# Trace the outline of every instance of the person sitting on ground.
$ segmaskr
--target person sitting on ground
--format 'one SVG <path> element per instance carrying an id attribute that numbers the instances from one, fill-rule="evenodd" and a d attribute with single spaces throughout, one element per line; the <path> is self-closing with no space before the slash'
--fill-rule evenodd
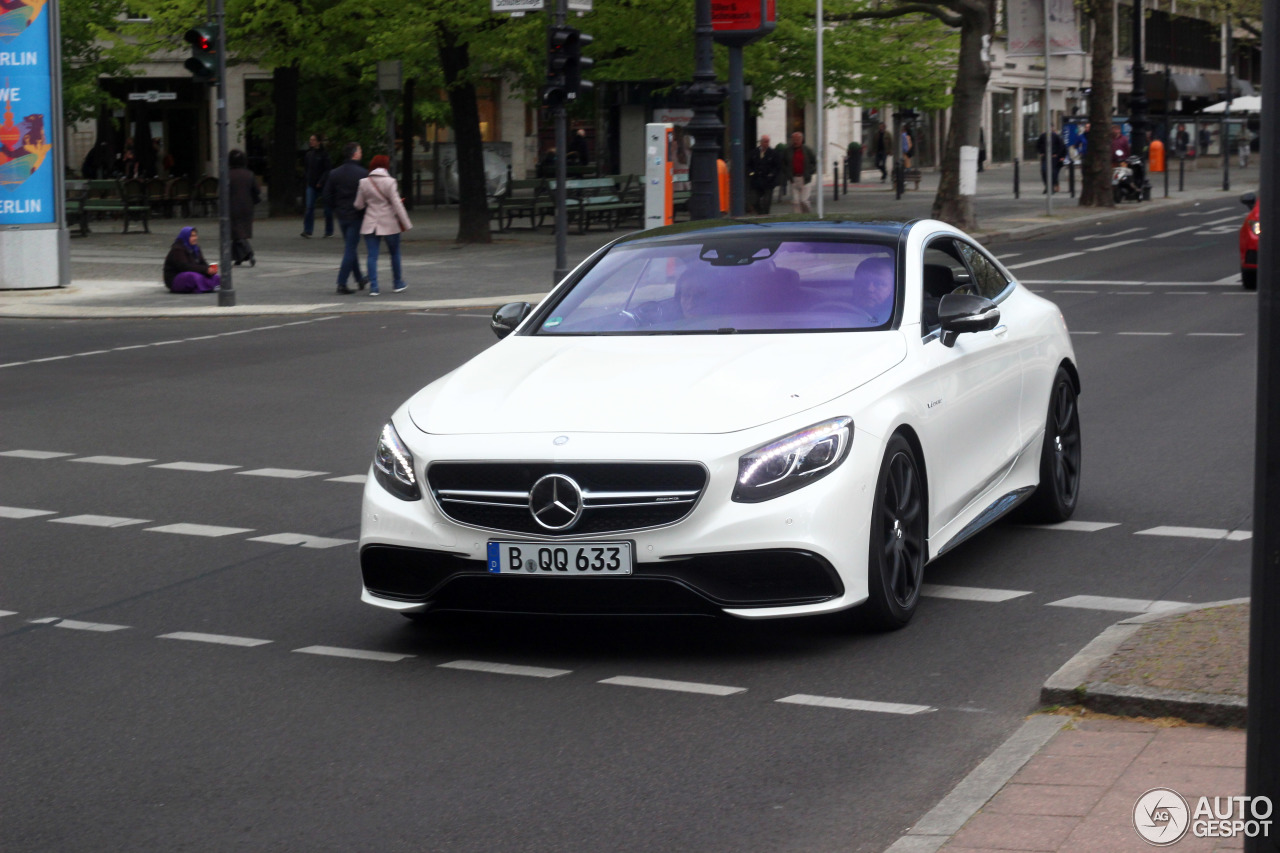
<path id="1" fill-rule="evenodd" d="M 208 292 L 216 290 L 220 287 L 220 275 L 211 269 L 204 257 L 198 244 L 198 231 L 193 227 L 184 227 L 180 231 L 164 261 L 163 276 L 166 287 L 172 292 L 179 293 Z"/>

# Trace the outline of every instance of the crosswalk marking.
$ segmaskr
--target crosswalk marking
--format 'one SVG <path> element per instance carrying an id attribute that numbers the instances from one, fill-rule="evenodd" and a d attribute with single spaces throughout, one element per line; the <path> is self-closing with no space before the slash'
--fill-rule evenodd
<path id="1" fill-rule="evenodd" d="M 1028 591 L 1024 591 L 934 584 L 921 584 L 921 594 L 930 597 L 970 601 L 1001 602 L 1032 594 Z"/>
<path id="2" fill-rule="evenodd" d="M 357 540 L 336 538 L 330 538 L 293 533 L 282 533 L 250 538 L 248 541 L 252 541 L 284 545 L 297 545 L 305 548 L 318 549 L 326 549 L 346 545 L 355 544 Z"/>
<path id="3" fill-rule="evenodd" d="M 441 668 L 542 678 L 553 678 L 572 673 L 568 670 L 467 660 L 460 660 L 439 664 Z"/>
<path id="4" fill-rule="evenodd" d="M 241 475 L 293 479 L 301 479 L 310 477 L 321 476 L 328 472 L 273 468 L 263 468 L 236 472 Z"/>
<path id="5" fill-rule="evenodd" d="M 1133 599 L 1086 595 L 1079 595 L 1048 603 L 1049 606 L 1133 613 L 1144 613 L 1182 609 L 1194 605 L 1184 602 Z"/>
<path id="6" fill-rule="evenodd" d="M 1070 531 L 1075 532 L 1095 532 L 1113 527 L 1119 526 L 1119 523 L 1094 522 L 1073 520 L 1062 522 L 1042 525 L 1030 524 L 1024 526 L 1034 529 Z"/>
<path id="7" fill-rule="evenodd" d="M 154 462 L 154 459 L 116 456 L 101 455 L 80 457 L 69 461 L 77 462 L 118 466 L 126 466 Z"/>
<path id="8" fill-rule="evenodd" d="M 170 463 L 157 464 L 149 467 L 160 469 L 188 471 L 207 473 L 234 469 L 240 467 L 236 465 L 179 461 Z"/>
<path id="9" fill-rule="evenodd" d="M 774 701 L 778 703 L 796 704 L 832 708 L 904 715 L 913 715 L 936 711 L 934 707 L 923 705 L 892 703 L 801 694 L 794 694 Z"/>
<path id="10" fill-rule="evenodd" d="M 100 623 L 93 623 L 55 617 L 46 617 L 28 621 L 33 624 L 46 624 L 51 626 L 76 630 L 108 633 L 128 629 L 129 626 Z"/>
<path id="11" fill-rule="evenodd" d="M 623 676 L 618 676 L 602 680 L 597 683 L 701 694 L 725 696 L 746 692 L 746 688 L 732 687 L 719 685 L 639 677 Z"/>
<path id="12" fill-rule="evenodd" d="M 40 460 L 71 456 L 75 454 L 45 451 L 17 449 L 15 450 L 0 452 L 0 456 L 20 458 L 36 459 Z"/>
<path id="13" fill-rule="evenodd" d="M 16 507 L 0 506 L 0 518 L 22 519 L 48 515 L 56 515 L 58 511 L 53 511 Z"/>
<path id="14" fill-rule="evenodd" d="M 1217 540 L 1244 541 L 1252 538 L 1252 532 L 1241 530 L 1230 531 L 1225 529 L 1170 526 L 1159 526 L 1139 531 L 1135 535 L 1163 536 Z"/>
<path id="15" fill-rule="evenodd" d="M 351 483 L 364 484 L 367 480 L 367 475 L 363 474 L 353 475 L 338 477 L 327 478 L 325 482 Z"/>

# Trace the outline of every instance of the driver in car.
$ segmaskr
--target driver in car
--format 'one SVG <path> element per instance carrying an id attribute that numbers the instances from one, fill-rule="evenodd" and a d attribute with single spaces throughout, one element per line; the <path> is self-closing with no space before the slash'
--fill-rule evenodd
<path id="1" fill-rule="evenodd" d="M 853 281 L 852 302 L 872 320 L 872 325 L 882 325 L 890 319 L 893 309 L 895 284 L 894 267 L 892 259 L 885 257 L 873 257 L 865 260 L 858 266 Z"/>

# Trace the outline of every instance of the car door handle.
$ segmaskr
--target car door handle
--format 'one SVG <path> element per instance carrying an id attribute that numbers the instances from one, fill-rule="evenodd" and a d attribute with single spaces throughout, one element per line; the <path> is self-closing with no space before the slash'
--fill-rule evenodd
<path id="1" fill-rule="evenodd" d="M 995 336 L 1000 337 L 1004 337 L 1008 332 L 1008 328 L 1006 324 L 1002 324 L 994 327 L 993 332 Z"/>

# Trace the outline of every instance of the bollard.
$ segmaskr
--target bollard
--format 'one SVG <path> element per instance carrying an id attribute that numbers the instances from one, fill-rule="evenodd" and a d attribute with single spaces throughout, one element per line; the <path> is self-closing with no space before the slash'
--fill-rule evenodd
<path id="1" fill-rule="evenodd" d="M 839 201 L 840 193 L 840 163 L 838 159 L 833 162 L 833 174 L 834 178 L 833 183 L 833 201 Z"/>
<path id="2" fill-rule="evenodd" d="M 843 194 L 847 197 L 849 190 L 848 191 L 849 175 L 849 160 L 846 156 L 845 161 L 845 166 L 843 182 Z"/>
<path id="3" fill-rule="evenodd" d="M 1013 159 L 1013 190 L 1015 199 L 1020 199 L 1020 163 L 1017 157 Z"/>
<path id="4" fill-rule="evenodd" d="M 893 167 L 894 171 L 895 200 L 900 200 L 905 192 L 905 177 L 903 167 L 896 161 Z"/>
<path id="5" fill-rule="evenodd" d="M 1074 171 L 1075 162 L 1068 159 L 1069 194 L 1071 198 L 1076 198 L 1075 177 Z"/>
<path id="6" fill-rule="evenodd" d="M 1178 192 L 1184 192 L 1184 172 L 1185 156 L 1179 156 L 1179 181 Z"/>

